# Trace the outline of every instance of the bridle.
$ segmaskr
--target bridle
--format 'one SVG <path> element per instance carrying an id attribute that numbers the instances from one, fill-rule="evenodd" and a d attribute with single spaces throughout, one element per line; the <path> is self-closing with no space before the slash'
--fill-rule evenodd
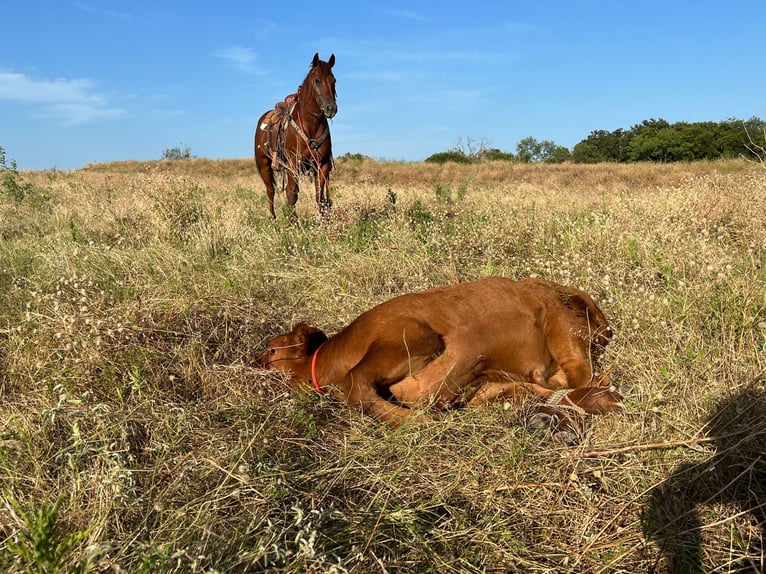
<path id="1" fill-rule="evenodd" d="M 544 403 L 547 406 L 554 407 L 558 409 L 571 410 L 580 415 L 583 416 L 588 413 L 578 405 L 573 402 L 568 396 L 574 389 L 561 388 L 553 392 Z"/>
<path id="2" fill-rule="evenodd" d="M 320 109 L 319 115 L 312 113 L 318 120 L 321 116 L 327 117 L 323 106 L 322 105 L 322 99 L 320 91 L 320 86 L 324 83 L 323 79 L 319 78 L 319 82 L 317 84 L 316 78 L 311 78 L 310 84 L 312 85 L 313 98 L 315 103 Z M 333 103 L 337 106 L 336 100 L 337 96 L 335 92 L 334 86 L 330 86 Z M 298 94 L 299 98 L 301 90 L 299 88 Z M 334 77 L 330 71 L 329 73 L 330 76 Z M 308 75 L 311 76 L 314 70 Z"/>

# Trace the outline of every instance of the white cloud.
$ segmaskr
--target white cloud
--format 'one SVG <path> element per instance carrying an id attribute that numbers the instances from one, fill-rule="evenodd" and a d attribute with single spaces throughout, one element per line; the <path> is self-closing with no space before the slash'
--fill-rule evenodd
<path id="1" fill-rule="evenodd" d="M 126 110 L 110 106 L 105 96 L 96 91 L 96 85 L 92 80 L 59 78 L 53 79 L 36 79 L 24 74 L 0 71 L 0 99 L 41 106 L 41 116 L 58 119 L 63 125 L 77 125 L 90 123 L 104 119 L 112 119 L 124 115 Z"/>
<path id="2" fill-rule="evenodd" d="M 80 10 L 97 16 L 105 16 L 111 18 L 125 20 L 130 19 L 130 13 L 99 9 L 93 6 L 93 5 L 82 2 L 75 2 L 74 6 Z"/>
<path id="3" fill-rule="evenodd" d="M 386 13 L 394 17 L 418 22 L 426 22 L 429 20 L 417 12 L 412 10 L 402 9 L 390 9 L 383 11 Z"/>
<path id="4" fill-rule="evenodd" d="M 95 84 L 89 80 L 72 80 L 60 78 L 52 80 L 36 80 L 19 73 L 0 73 L 0 98 L 10 100 L 39 103 L 44 102 L 51 102 L 79 100 L 94 101 L 99 97 L 90 93 Z"/>
<path id="5" fill-rule="evenodd" d="M 122 109 L 99 106 L 95 106 L 82 102 L 72 102 L 68 103 L 59 103 L 50 107 L 44 115 L 58 120 L 65 125 L 81 125 L 93 123 L 102 120 L 116 119 L 125 115 L 126 111 Z"/>
<path id="6" fill-rule="evenodd" d="M 232 67 L 242 72 L 250 74 L 256 74 L 261 72 L 255 65 L 258 56 L 249 48 L 238 46 L 231 46 L 213 53 L 212 56 L 222 60 Z"/>

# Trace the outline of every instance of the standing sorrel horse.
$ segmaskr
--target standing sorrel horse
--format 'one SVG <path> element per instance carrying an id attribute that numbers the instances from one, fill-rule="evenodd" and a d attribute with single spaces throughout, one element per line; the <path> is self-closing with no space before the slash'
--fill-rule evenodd
<path id="1" fill-rule="evenodd" d="M 276 181 L 274 171 L 285 171 L 287 182 L 285 189 L 288 203 L 293 209 L 297 201 L 299 192 L 298 177 L 305 172 L 313 174 L 316 192 L 316 201 L 322 211 L 332 206 L 329 194 L 329 176 L 332 167 L 332 152 L 328 118 L 332 118 L 337 112 L 335 78 L 332 72 L 336 57 L 332 54 L 327 62 L 320 60 L 317 52 L 313 59 L 310 70 L 296 93 L 291 95 L 261 116 L 255 132 L 254 145 L 255 162 L 266 187 L 271 218 L 275 218 L 274 199 Z M 328 193 L 325 197 L 326 185 Z"/>

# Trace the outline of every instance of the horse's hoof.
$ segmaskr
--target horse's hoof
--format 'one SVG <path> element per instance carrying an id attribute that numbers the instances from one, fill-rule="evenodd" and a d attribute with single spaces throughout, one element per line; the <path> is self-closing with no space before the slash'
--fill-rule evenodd
<path id="1" fill-rule="evenodd" d="M 536 414 L 530 418 L 528 423 L 529 427 L 535 430 L 544 430 L 552 428 L 558 423 L 558 419 L 556 416 L 541 412 Z"/>
<path id="2" fill-rule="evenodd" d="M 560 445 L 569 447 L 576 446 L 580 441 L 580 437 L 576 433 L 569 431 L 564 430 L 553 433 L 553 442 Z"/>

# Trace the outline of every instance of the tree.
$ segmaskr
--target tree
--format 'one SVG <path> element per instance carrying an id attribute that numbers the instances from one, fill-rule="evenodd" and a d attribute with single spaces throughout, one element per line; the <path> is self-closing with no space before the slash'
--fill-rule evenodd
<path id="1" fill-rule="evenodd" d="M 461 163 L 465 164 L 473 161 L 461 150 L 452 150 L 444 152 L 438 152 L 425 159 L 425 162 L 430 163 L 444 164 L 448 162 Z"/>
<path id="2" fill-rule="evenodd" d="M 517 145 L 516 150 L 516 156 L 522 163 L 530 163 L 536 160 L 534 159 L 539 156 L 541 149 L 541 144 L 535 138 L 530 136 L 521 140 Z"/>
<path id="3" fill-rule="evenodd" d="M 718 157 L 731 158 L 738 157 L 747 151 L 743 144 L 743 135 L 746 142 L 747 138 L 747 130 L 746 126 L 744 135 L 743 128 L 746 123 L 735 118 L 731 118 L 723 122 L 718 123 L 715 130 L 714 139 L 716 147 L 718 153 Z"/>
<path id="4" fill-rule="evenodd" d="M 569 156 L 569 150 L 563 146 L 559 146 L 554 142 L 550 140 L 537 141 L 533 136 L 522 139 L 517 145 L 516 152 L 516 158 L 520 161 L 526 163 L 564 161 Z"/>
<path id="5" fill-rule="evenodd" d="M 183 144 L 170 148 L 164 149 L 161 160 L 171 160 L 188 159 L 192 158 L 191 151 L 189 145 L 185 146 Z"/>
<path id="6" fill-rule="evenodd" d="M 721 122 L 677 122 L 672 124 L 662 119 L 650 119 L 633 126 L 628 131 L 618 130 L 611 132 L 600 130 L 594 131 L 584 140 L 575 145 L 572 155 L 573 161 L 581 163 L 591 163 L 605 161 L 633 162 L 638 161 L 652 161 L 667 162 L 709 160 L 752 155 L 752 150 L 747 146 L 752 146 L 747 134 L 759 134 L 766 129 L 766 122 L 756 117 L 746 121 L 731 119 Z"/>
<path id="7" fill-rule="evenodd" d="M 482 160 L 493 161 L 514 161 L 516 158 L 513 153 L 501 151 L 501 150 L 496 148 L 492 148 L 484 151 L 481 157 Z"/>
<path id="8" fill-rule="evenodd" d="M 747 122 L 742 122 L 748 141 L 745 145 L 746 149 L 759 161 L 762 166 L 766 168 L 766 122 L 762 121 L 757 118 L 752 118 Z"/>
<path id="9" fill-rule="evenodd" d="M 448 162 L 463 163 L 471 163 L 490 160 L 503 160 L 510 161 L 515 159 L 513 154 L 502 151 L 496 148 L 489 148 L 490 140 L 483 138 L 459 137 L 454 147 L 447 151 L 435 153 L 424 160 L 428 163 L 444 163 Z"/>
<path id="10" fill-rule="evenodd" d="M 588 138 L 575 145 L 572 152 L 572 158 L 575 163 L 596 163 L 609 161 L 609 158 L 602 153 L 602 151 L 597 143 Z"/>
<path id="11" fill-rule="evenodd" d="M 564 146 L 560 146 L 556 145 L 551 155 L 545 161 L 549 163 L 562 163 L 571 160 L 572 156 L 571 152 L 568 148 Z"/>
<path id="12" fill-rule="evenodd" d="M 471 160 L 481 160 L 491 144 L 490 140 L 484 137 L 476 139 L 470 136 L 464 139 L 460 137 L 451 151 L 461 152 Z"/>
<path id="13" fill-rule="evenodd" d="M 672 145 L 673 135 L 670 130 L 670 125 L 665 119 L 652 119 L 643 121 L 640 125 L 631 127 L 631 132 L 634 134 L 628 146 L 627 155 L 627 161 L 669 161 L 669 150 Z"/>
<path id="14" fill-rule="evenodd" d="M 32 183 L 22 183 L 15 159 L 7 160 L 5 149 L 0 146 L 0 190 L 11 199 L 17 202 L 22 201 L 32 190 Z"/>
<path id="15" fill-rule="evenodd" d="M 578 163 L 621 162 L 626 160 L 626 153 L 628 145 L 633 136 L 632 132 L 626 132 L 621 129 L 611 132 L 604 130 L 597 130 L 590 133 L 587 139 L 575 145 L 572 155 L 572 159 Z"/>

